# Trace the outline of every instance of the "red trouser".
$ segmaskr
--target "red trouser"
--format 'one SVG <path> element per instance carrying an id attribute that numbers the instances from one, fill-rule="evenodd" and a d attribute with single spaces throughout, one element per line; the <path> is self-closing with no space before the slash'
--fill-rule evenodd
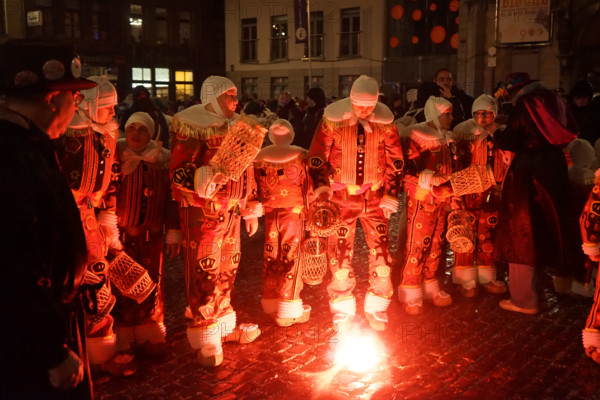
<path id="1" fill-rule="evenodd" d="M 475 262 L 479 266 L 494 266 L 494 259 L 493 255 L 494 249 L 493 235 L 498 219 L 498 211 L 492 204 L 484 203 L 488 193 L 487 191 L 483 193 L 475 195 L 467 195 L 463 197 L 464 208 L 475 216 L 472 226 L 475 238 L 475 247 L 473 251 L 469 253 L 461 253 L 455 252 L 454 265 L 460 267 L 467 267 L 475 266 Z"/>
<path id="2" fill-rule="evenodd" d="M 275 299 L 294 300 L 299 299 L 303 285 L 299 269 L 300 264 L 298 258 L 299 250 L 304 234 L 304 222 L 301 215 L 282 208 L 265 208 L 264 276 L 263 289 L 263 299 Z"/>
<path id="3" fill-rule="evenodd" d="M 241 256 L 240 233 L 240 217 L 233 207 L 228 211 L 219 211 L 209 215 L 201 207 L 181 207 L 180 212 L 183 241 L 183 250 L 188 301 L 191 309 L 195 325 L 208 325 L 214 323 L 217 319 L 233 309 L 230 303 L 231 295 Z"/>
<path id="4" fill-rule="evenodd" d="M 97 221 L 95 209 L 84 206 L 80 206 L 79 208 L 85 236 L 87 249 L 87 270 L 103 281 L 102 288 L 102 299 L 111 297 L 114 293 L 112 292 L 108 277 L 109 264 L 106 258 L 107 249 L 105 237 Z M 100 321 L 95 314 L 86 314 L 86 337 L 104 337 L 112 334 L 113 318 L 110 314 L 106 314 Z M 99 301 L 98 308 L 104 308 L 101 301 Z M 95 290 L 97 294 L 101 289 L 98 287 Z"/>
<path id="5" fill-rule="evenodd" d="M 133 300 L 125 297 L 119 299 L 119 301 L 116 305 L 113 314 L 115 317 L 116 323 L 125 326 L 134 326 L 151 323 L 163 324 L 164 320 L 164 291 L 163 268 L 163 236 L 162 232 L 152 233 L 145 231 L 137 236 L 132 236 L 126 233 L 123 236 L 123 243 L 125 252 L 134 260 L 146 269 L 150 277 L 157 285 L 156 289 L 140 304 Z"/>
<path id="6" fill-rule="evenodd" d="M 589 314 L 586 323 L 585 328 L 592 329 L 600 329 L 600 271 L 597 275 L 596 280 L 595 292 L 593 298 L 593 303 Z"/>
<path id="7" fill-rule="evenodd" d="M 427 280 L 435 278 L 442 254 L 442 245 L 445 240 L 446 220 L 448 213 L 448 202 L 434 203 L 419 201 L 412 197 L 407 197 L 407 237 L 405 255 L 405 263 L 402 272 L 401 286 L 416 286 L 421 284 L 423 280 Z"/>
<path id="8" fill-rule="evenodd" d="M 345 190 L 335 191 L 331 200 L 340 207 L 342 224 L 334 235 L 329 238 L 329 244 L 333 245 L 332 241 L 337 240 L 335 248 L 335 257 L 329 261 L 332 274 L 332 279 L 327 288 L 331 301 L 342 298 L 351 296 L 356 284 L 356 280 L 352 266 L 352 260 L 357 218 L 359 219 L 363 228 L 367 245 L 370 250 L 368 255 L 369 267 L 369 286 L 368 293 L 387 298 L 392 297 L 393 289 L 391 281 L 391 259 L 389 251 L 389 222 L 384 216 L 383 211 L 379 206 L 381 199 L 379 195 L 370 191 L 357 195 L 348 195 Z"/>

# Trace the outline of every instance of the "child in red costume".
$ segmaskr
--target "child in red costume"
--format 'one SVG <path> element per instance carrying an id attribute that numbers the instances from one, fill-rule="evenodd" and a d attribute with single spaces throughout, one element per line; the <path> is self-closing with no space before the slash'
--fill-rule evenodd
<path id="1" fill-rule="evenodd" d="M 124 299 L 115 306 L 115 316 L 120 347 L 128 348 L 135 343 L 152 355 L 161 355 L 165 353 L 164 296 L 163 267 L 163 232 L 166 228 L 166 254 L 172 258 L 178 254 L 181 241 L 181 235 L 177 204 L 172 200 L 169 176 L 169 165 L 170 151 L 161 147 L 163 143 L 151 140 L 155 132 L 155 125 L 151 116 L 143 112 L 136 112 L 129 117 L 125 125 L 125 138 L 117 140 L 117 155 L 121 165 L 122 178 L 117 195 L 117 209 L 118 223 L 122 236 L 122 242 L 127 254 L 147 269 L 150 276 L 157 285 L 157 289 L 140 304 L 130 299 Z"/>
<path id="2" fill-rule="evenodd" d="M 418 314 L 422 312 L 423 298 L 430 300 L 438 307 L 445 307 L 453 302 L 449 294 L 440 289 L 437 273 L 442 255 L 442 245 L 445 239 L 446 220 L 451 203 L 444 197 L 435 196 L 435 187 L 446 182 L 452 172 L 453 155 L 450 146 L 451 140 L 449 131 L 452 121 L 452 103 L 442 98 L 431 96 L 427 101 L 424 107 L 426 122 L 408 126 L 400 134 L 406 144 L 408 157 L 405 184 L 407 195 L 407 236 L 404 265 L 402 271 L 401 283 L 398 289 L 398 295 L 405 311 L 410 314 Z"/>
<path id="3" fill-rule="evenodd" d="M 492 136 L 499 126 L 495 121 L 498 111 L 497 101 L 491 96 L 483 94 L 474 101 L 472 108 L 473 118 L 463 122 L 455 127 L 453 137 L 455 141 L 464 140 L 471 144 L 471 165 L 487 165 L 492 168 L 497 185 L 481 193 L 468 194 L 461 196 L 463 209 L 469 211 L 474 217 L 472 224 L 475 240 L 475 245 L 470 252 L 454 252 L 454 258 L 455 262 L 452 273 L 453 283 L 461 285 L 461 293 L 466 297 L 473 297 L 476 293 L 477 284 L 484 286 L 488 292 L 496 294 L 506 293 L 506 283 L 496 280 L 496 269 L 494 263 L 494 240 L 493 233 L 498 220 L 498 208 L 500 191 L 499 187 L 505 175 L 513 155 L 509 152 L 501 150 L 496 147 Z"/>
<path id="4" fill-rule="evenodd" d="M 263 148 L 255 159 L 255 174 L 258 184 L 259 196 L 264 208 L 265 216 L 265 234 L 264 280 L 262 304 L 264 312 L 273 316 L 278 325 L 285 326 L 300 322 L 306 322 L 310 314 L 310 306 L 304 305 L 299 295 L 303 287 L 300 268 L 299 251 L 305 233 L 304 224 L 306 206 L 307 178 L 305 162 L 307 150 L 297 146 L 291 146 L 295 133 L 290 123 L 283 119 L 277 119 L 270 127 L 268 135 L 272 145 Z"/>

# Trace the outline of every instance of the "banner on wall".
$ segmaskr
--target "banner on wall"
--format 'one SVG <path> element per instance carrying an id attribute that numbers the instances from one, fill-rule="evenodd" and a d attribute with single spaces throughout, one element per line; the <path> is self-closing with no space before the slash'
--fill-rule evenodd
<path id="1" fill-rule="evenodd" d="M 308 25 L 307 18 L 308 20 L 307 9 L 307 0 L 294 0 L 294 8 L 295 30 L 295 35 L 296 43 L 306 43 L 308 34 Z"/>
<path id="2" fill-rule="evenodd" d="M 550 44 L 552 29 L 551 0 L 498 0 L 497 25 L 497 45 L 513 45 Z"/>

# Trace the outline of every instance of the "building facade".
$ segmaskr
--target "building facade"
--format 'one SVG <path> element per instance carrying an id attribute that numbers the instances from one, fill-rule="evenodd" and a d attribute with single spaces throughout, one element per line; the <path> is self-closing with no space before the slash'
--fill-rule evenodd
<path id="1" fill-rule="evenodd" d="M 225 0 L 226 58 L 227 75 L 238 85 L 242 94 L 249 95 L 254 94 L 263 99 L 276 98 L 281 91 L 288 91 L 294 96 L 302 98 L 308 87 L 321 86 L 328 96 L 346 97 L 354 80 L 362 74 L 370 75 L 381 81 L 385 57 L 384 50 L 385 24 L 381 22 L 385 11 L 385 1 L 366 2 L 358 0 L 334 1 L 310 1 L 310 24 L 311 56 L 309 61 L 307 43 L 296 43 L 294 2 L 290 0 L 276 2 L 245 0 Z"/>
<path id="2" fill-rule="evenodd" d="M 363 74 L 375 76 L 388 96 L 418 85 L 419 81 L 430 80 L 438 69 L 445 67 L 453 71 L 458 86 L 473 96 L 483 93 L 492 93 L 497 84 L 510 72 L 525 71 L 551 88 L 562 87 L 568 90 L 576 79 L 588 77 L 600 92 L 600 0 L 375 0 L 368 2 L 357 0 L 302 0 L 310 4 L 310 58 L 307 42 L 297 42 L 295 0 L 237 0 L 1 0 L 0 34 L 4 37 L 72 39 L 77 45 L 87 75 L 105 74 L 116 84 L 121 100 L 135 85 L 144 84 L 155 95 L 172 100 L 183 100 L 198 95 L 202 81 L 210 74 L 226 75 L 240 87 L 240 96 L 254 94 L 263 99 L 275 98 L 283 89 L 301 98 L 309 87 L 321 86 L 329 97 L 346 97 L 355 78 Z"/>
<path id="3" fill-rule="evenodd" d="M 136 86 L 141 84 L 147 87 L 153 95 L 170 100 L 185 100 L 199 93 L 199 85 L 207 75 L 224 73 L 224 39 L 223 2 L 218 0 L 180 0 L 176 1 L 158 0 L 2 0 L 3 19 L 0 27 L 4 37 L 17 38 L 48 38 L 73 40 L 83 61 L 85 75 L 107 75 L 117 88 L 120 98 L 124 98 Z"/>

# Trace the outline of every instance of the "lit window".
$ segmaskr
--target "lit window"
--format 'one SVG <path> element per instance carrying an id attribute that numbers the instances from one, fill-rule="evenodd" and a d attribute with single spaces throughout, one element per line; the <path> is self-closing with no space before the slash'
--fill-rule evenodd
<path id="1" fill-rule="evenodd" d="M 150 68 L 138 68 L 134 67 L 132 70 L 132 88 L 134 88 L 141 85 L 146 87 L 151 93 L 153 92 L 152 69 Z"/>
<path id="2" fill-rule="evenodd" d="M 280 60 L 287 59 L 288 24 L 287 19 L 287 14 L 282 16 L 276 16 L 272 17 L 271 38 L 271 60 Z"/>
<path id="3" fill-rule="evenodd" d="M 158 82 L 169 82 L 170 80 L 169 73 L 169 69 L 167 68 L 155 68 L 155 81 Z"/>
<path id="4" fill-rule="evenodd" d="M 193 71 L 187 70 L 180 70 L 175 72 L 175 77 L 176 99 L 179 100 L 186 101 L 190 97 L 194 95 L 193 78 Z"/>

